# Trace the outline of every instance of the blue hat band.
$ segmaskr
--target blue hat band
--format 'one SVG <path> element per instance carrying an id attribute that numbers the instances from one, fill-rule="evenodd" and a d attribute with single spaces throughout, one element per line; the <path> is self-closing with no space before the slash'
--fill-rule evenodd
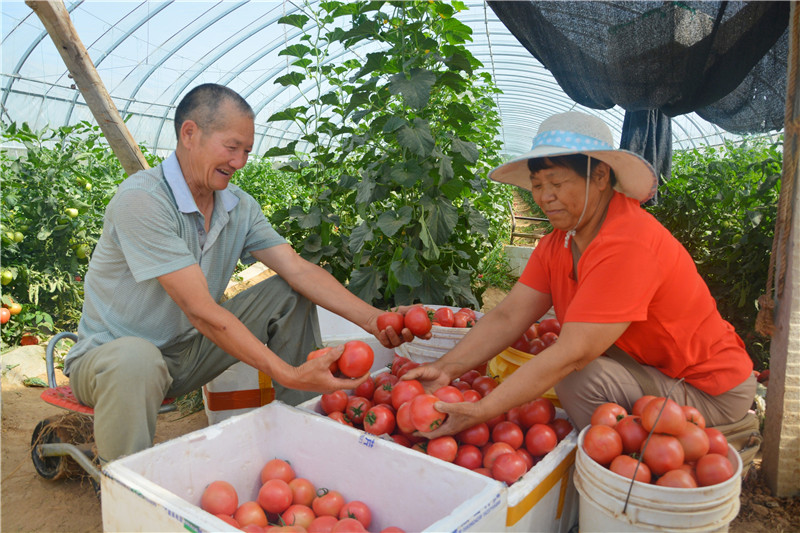
<path id="1" fill-rule="evenodd" d="M 534 138 L 531 150 L 543 145 L 552 146 L 557 146 L 572 150 L 579 152 L 585 151 L 604 150 L 613 150 L 612 146 L 603 141 L 593 137 L 573 132 L 562 130 L 551 130 L 539 134 Z"/>

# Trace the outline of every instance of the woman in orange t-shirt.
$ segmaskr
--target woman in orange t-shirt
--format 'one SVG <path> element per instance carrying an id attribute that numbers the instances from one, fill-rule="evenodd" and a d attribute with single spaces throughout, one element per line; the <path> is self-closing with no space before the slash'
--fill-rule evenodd
<path id="1" fill-rule="evenodd" d="M 698 408 L 710 426 L 739 421 L 752 405 L 756 384 L 750 359 L 733 327 L 720 316 L 715 302 L 687 251 L 658 221 L 638 205 L 652 197 L 658 184 L 652 166 L 636 154 L 613 148 L 610 130 L 599 118 L 572 111 L 553 116 L 542 123 L 529 153 L 491 171 L 491 179 L 530 188 L 534 199 L 555 229 L 538 243 L 518 283 L 495 309 L 485 315 L 456 347 L 438 361 L 407 373 L 435 388 L 484 363 L 518 339 L 535 322 L 553 308 L 562 326 L 558 340 L 520 367 L 491 394 L 476 403 L 436 404 L 451 416 L 431 437 L 454 433 L 538 397 L 554 386 L 560 402 L 579 429 L 588 424 L 594 408 L 606 402 L 616 402 L 629 410 L 644 391 L 635 377 L 619 362 L 603 355 L 613 344 L 628 353 L 648 373 L 663 397 L 681 377 L 685 386 L 673 389 L 672 399 Z"/>

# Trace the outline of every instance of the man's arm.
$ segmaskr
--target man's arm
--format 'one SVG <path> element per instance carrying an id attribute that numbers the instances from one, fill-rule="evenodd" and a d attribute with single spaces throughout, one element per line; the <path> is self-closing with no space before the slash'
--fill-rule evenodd
<path id="1" fill-rule="evenodd" d="M 334 350 L 330 354 L 310 361 L 298 367 L 294 367 L 284 361 L 257 338 L 234 315 L 214 301 L 210 294 L 206 280 L 199 266 L 195 264 L 157 278 L 169 295 L 180 307 L 195 328 L 227 353 L 266 373 L 282 385 L 293 389 L 328 392 L 338 389 L 351 389 L 364 380 L 356 380 L 336 378 L 330 373 L 328 367 L 341 353 L 341 349 Z"/>
<path id="2" fill-rule="evenodd" d="M 413 334 L 405 328 L 401 336 L 377 330 L 377 318 L 383 311 L 365 302 L 346 289 L 340 282 L 324 269 L 304 259 L 288 244 L 280 245 L 252 252 L 255 258 L 273 270 L 295 290 L 316 304 L 332 312 L 349 320 L 375 336 L 384 346 L 392 347 L 413 339 Z"/>

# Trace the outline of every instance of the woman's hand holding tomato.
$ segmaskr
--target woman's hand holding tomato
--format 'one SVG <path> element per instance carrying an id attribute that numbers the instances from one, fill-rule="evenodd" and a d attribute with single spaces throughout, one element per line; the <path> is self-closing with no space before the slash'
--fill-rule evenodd
<path id="1" fill-rule="evenodd" d="M 402 319 L 408 311 L 414 308 L 423 308 L 417 304 L 416 306 L 401 306 L 390 311 L 380 313 L 371 318 L 369 330 L 380 341 L 382 345 L 388 348 L 394 348 L 405 342 L 409 342 L 413 340 L 415 336 L 424 339 L 431 339 L 431 334 L 429 331 L 425 334 L 421 334 L 417 335 L 403 323 L 402 329 L 398 331 L 397 327 L 401 322 L 396 315 L 400 314 Z"/>
<path id="2" fill-rule="evenodd" d="M 483 406 L 478 402 L 471 402 L 449 403 L 442 401 L 434 403 L 434 409 L 447 415 L 443 424 L 433 431 L 415 434 L 431 439 L 447 435 L 454 435 L 479 423 L 485 419 L 483 412 Z"/>

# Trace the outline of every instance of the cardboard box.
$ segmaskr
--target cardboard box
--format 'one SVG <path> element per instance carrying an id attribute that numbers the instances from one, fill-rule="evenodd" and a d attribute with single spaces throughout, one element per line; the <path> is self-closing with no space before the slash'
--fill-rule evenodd
<path id="1" fill-rule="evenodd" d="M 369 530 L 376 531 L 394 525 L 408 531 L 502 531 L 506 525 L 507 489 L 502 483 L 358 431 L 333 421 L 278 402 L 274 402 L 263 407 L 112 462 L 104 466 L 102 484 L 103 531 L 238 531 L 198 507 L 203 490 L 211 481 L 222 479 L 234 484 L 241 502 L 255 499 L 260 483 L 260 470 L 268 460 L 277 457 L 291 461 L 298 476 L 306 477 L 317 486 L 338 490 L 348 500 L 360 499 L 372 508 L 373 522 Z"/>

